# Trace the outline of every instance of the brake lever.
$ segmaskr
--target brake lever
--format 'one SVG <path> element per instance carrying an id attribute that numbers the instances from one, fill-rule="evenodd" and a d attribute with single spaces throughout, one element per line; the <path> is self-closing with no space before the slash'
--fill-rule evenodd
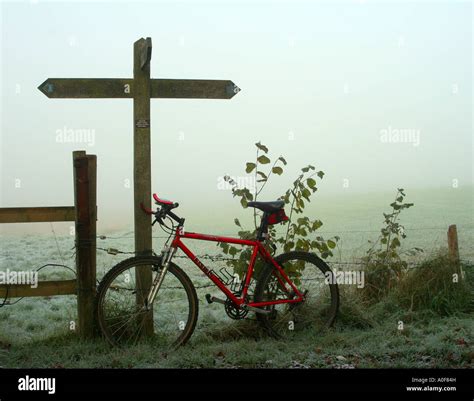
<path id="1" fill-rule="evenodd" d="M 162 224 L 163 226 L 164 222 L 162 218 L 162 212 L 161 210 L 154 214 L 155 218 L 154 222 L 153 220 L 152 226 L 156 223 L 158 222 L 161 226 Z"/>

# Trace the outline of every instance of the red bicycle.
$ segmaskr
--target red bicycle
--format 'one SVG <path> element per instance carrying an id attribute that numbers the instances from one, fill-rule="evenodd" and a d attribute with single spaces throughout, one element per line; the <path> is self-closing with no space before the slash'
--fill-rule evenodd
<path id="1" fill-rule="evenodd" d="M 198 316 L 198 299 L 194 285 L 186 273 L 172 261 L 179 248 L 220 290 L 225 298 L 206 295 L 207 302 L 224 304 L 226 313 L 233 319 L 245 319 L 251 311 L 256 315 L 257 320 L 270 335 L 279 338 L 289 337 L 302 330 L 310 329 L 315 331 L 332 325 L 338 311 L 339 295 L 337 284 L 328 265 L 313 253 L 294 251 L 274 257 L 267 249 L 268 226 L 288 220 L 283 208 L 285 201 L 261 202 L 248 202 L 248 206 L 256 208 L 263 212 L 260 225 L 255 239 L 244 239 L 187 232 L 183 230 L 185 219 L 177 216 L 172 210 L 178 207 L 178 203 L 161 199 L 154 193 L 154 199 L 159 208 L 155 211 L 141 207 L 147 213 L 155 217 L 153 224 L 157 222 L 169 235 L 160 256 L 151 251 L 125 260 L 116 265 L 105 275 L 98 288 L 96 307 L 98 321 L 104 335 L 111 344 L 121 346 L 135 343 L 145 336 L 163 347 L 174 347 L 185 344 L 194 331 Z M 218 242 L 253 247 L 247 270 L 243 277 L 231 276 L 222 269 L 218 272 L 205 266 L 197 256 L 183 243 L 184 239 Z M 258 257 L 262 267 L 258 278 L 253 278 Z"/>

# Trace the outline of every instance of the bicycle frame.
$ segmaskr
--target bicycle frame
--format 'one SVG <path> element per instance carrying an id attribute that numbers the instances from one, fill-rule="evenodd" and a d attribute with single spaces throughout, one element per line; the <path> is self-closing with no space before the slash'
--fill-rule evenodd
<path id="1" fill-rule="evenodd" d="M 182 227 L 178 227 L 174 238 L 171 244 L 173 250 L 179 249 L 183 251 L 206 276 L 237 306 L 246 306 L 256 308 L 277 304 L 290 303 L 297 303 L 304 300 L 304 296 L 293 283 L 278 263 L 273 258 L 260 241 L 256 240 L 248 240 L 237 238 L 219 236 L 190 232 L 183 232 Z M 244 288 L 243 286 L 241 297 L 237 297 L 224 283 L 221 279 L 203 264 L 199 259 L 182 241 L 182 239 L 191 239 L 216 242 L 220 242 L 248 246 L 252 246 L 252 252 L 247 271 L 244 278 Z M 254 302 L 246 303 L 245 300 L 247 296 L 251 278 L 253 274 L 255 262 L 259 254 L 265 261 L 272 264 L 280 274 L 276 276 L 283 289 L 290 295 L 290 291 L 287 286 L 288 284 L 293 293 L 294 297 L 290 298 L 263 302 Z"/>

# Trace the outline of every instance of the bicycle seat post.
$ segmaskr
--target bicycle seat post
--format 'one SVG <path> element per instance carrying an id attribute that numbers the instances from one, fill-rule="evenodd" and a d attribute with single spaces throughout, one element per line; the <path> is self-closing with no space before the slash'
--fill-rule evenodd
<path id="1" fill-rule="evenodd" d="M 268 234 L 268 213 L 264 212 L 263 216 L 262 216 L 260 225 L 257 232 L 257 240 L 261 242 L 266 240 L 265 239 L 267 238 Z"/>

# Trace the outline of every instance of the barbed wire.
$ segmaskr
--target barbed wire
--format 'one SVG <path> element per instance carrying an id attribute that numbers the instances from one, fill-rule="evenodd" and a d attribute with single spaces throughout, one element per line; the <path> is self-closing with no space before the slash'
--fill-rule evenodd
<path id="1" fill-rule="evenodd" d="M 331 234 L 354 233 L 379 233 L 381 229 L 375 229 L 373 230 L 344 230 L 334 231 L 318 230 L 316 234 Z M 121 236 L 98 235 L 98 238 L 103 239 L 133 239 L 133 232 L 130 232 Z M 414 231 L 437 230 L 446 230 L 447 228 L 443 226 L 437 227 L 429 227 L 407 228 L 403 229 L 406 231 Z M 474 226 L 462 226 L 458 225 L 458 229 L 474 229 Z M 224 236 L 231 235 L 236 235 L 236 231 L 232 232 L 226 232 L 220 234 Z M 159 239 L 165 239 L 169 236 L 152 236 L 152 238 Z M 286 234 L 286 231 L 278 231 L 274 234 L 281 235 Z"/>
<path id="2" fill-rule="evenodd" d="M 225 257 L 220 254 L 218 255 L 202 254 L 204 255 L 195 255 L 200 259 L 215 261 L 231 261 L 235 262 L 240 259 Z M 95 248 L 113 255 L 120 254 L 138 254 L 134 251 L 123 251 L 113 248 L 107 248 L 97 247 Z M 366 265 L 366 262 L 350 261 L 324 261 L 331 266 L 334 265 Z M 9 286 L 7 285 L 5 296 L 0 306 L 1 307 L 14 305 L 26 297 L 21 297 L 14 302 L 10 303 L 8 300 Z M 35 270 L 39 271 L 48 266 L 62 267 L 71 271 L 77 276 L 77 272 L 72 268 L 63 264 L 48 263 Z M 193 282 L 195 289 L 201 289 L 215 287 L 217 286 L 213 283 L 201 285 L 197 285 Z M 474 261 L 463 259 L 458 260 L 466 266 L 464 267 L 474 267 Z M 80 241 L 79 247 L 84 247 L 86 243 L 90 245 L 95 239 L 93 240 L 86 240 Z M 422 262 L 411 262 L 407 265 L 414 267 L 422 265 Z M 188 255 L 175 255 L 174 258 L 189 259 Z M 307 278 L 302 281 L 307 281 L 318 280 L 318 278 Z M 181 290 L 181 287 L 165 287 L 171 289 L 176 288 Z M 97 280 L 97 284 L 99 284 L 100 280 Z"/>
<path id="3" fill-rule="evenodd" d="M 104 240 L 110 239 L 114 240 L 123 239 L 134 239 L 133 232 L 128 232 L 124 235 L 120 236 L 113 236 L 101 234 L 90 240 L 81 240 L 81 244 L 77 244 L 75 240 L 75 247 L 71 248 L 71 249 L 79 247 L 88 246 L 97 239 Z M 346 230 L 332 231 L 318 230 L 317 234 L 333 234 L 356 233 L 379 233 L 381 230 Z M 409 228 L 405 228 L 405 231 L 413 231 L 436 230 L 446 230 L 446 227 L 429 227 Z M 56 248 L 60 258 L 64 263 L 64 257 L 60 250 L 58 242 L 53 227 L 51 227 L 55 240 Z M 167 235 L 152 236 L 153 239 L 166 239 L 170 237 Z M 460 229 L 474 229 L 474 226 L 459 226 Z M 223 236 L 232 235 L 237 235 L 236 231 L 235 232 L 222 233 Z M 132 254 L 135 252 L 128 252 L 118 251 L 118 253 Z M 283 231 L 274 233 L 279 235 L 287 233 Z M 9 256 L 8 254 L 2 253 L 0 256 Z M 75 254 L 74 252 L 71 256 L 72 258 Z"/>

